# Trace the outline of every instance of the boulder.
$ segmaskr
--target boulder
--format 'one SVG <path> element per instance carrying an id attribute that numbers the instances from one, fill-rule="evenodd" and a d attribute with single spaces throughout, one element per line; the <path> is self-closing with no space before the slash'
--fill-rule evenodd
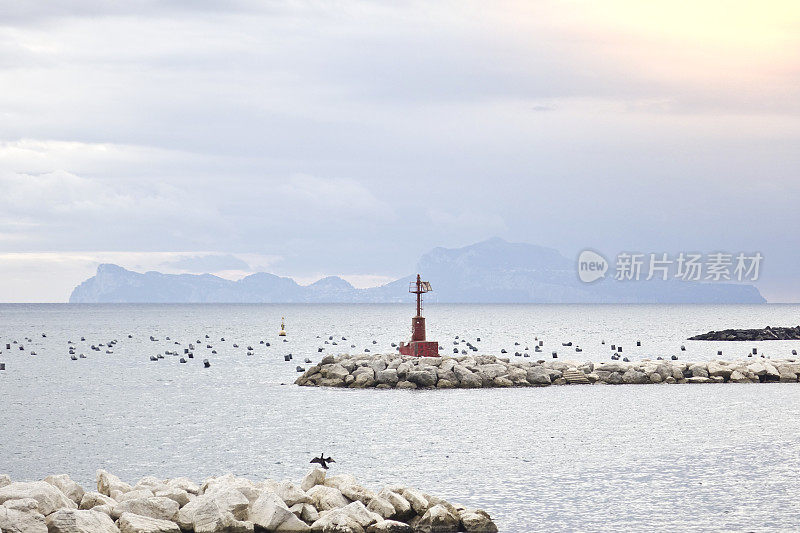
<path id="1" fill-rule="evenodd" d="M 250 502 L 242 493 L 234 489 L 224 489 L 198 496 L 179 510 L 176 520 L 181 529 L 187 530 L 196 529 L 200 525 L 218 524 L 226 521 L 225 513 L 230 513 L 236 521 L 245 520 Z"/>
<path id="2" fill-rule="evenodd" d="M 77 508 L 77 504 L 66 496 L 58 489 L 54 486 L 44 481 L 37 481 L 33 482 L 13 482 L 1 488 L 0 489 L 0 503 L 14 499 L 34 498 L 38 503 L 39 507 L 38 509 L 42 514 L 47 515 L 61 508 L 72 509 Z"/>
<path id="3" fill-rule="evenodd" d="M 414 512 L 409 502 L 401 495 L 384 487 L 377 495 L 391 503 L 395 510 L 394 518 L 404 519 L 413 516 Z"/>
<path id="4" fill-rule="evenodd" d="M 498 529 L 487 513 L 481 510 L 475 511 L 465 511 L 460 514 L 460 519 L 465 531 L 468 533 L 497 533 Z"/>
<path id="5" fill-rule="evenodd" d="M 171 487 L 177 488 L 186 491 L 187 493 L 196 495 L 200 493 L 200 488 L 197 484 L 185 477 L 181 477 L 167 480 L 166 484 Z"/>
<path id="6" fill-rule="evenodd" d="M 725 365 L 718 361 L 710 361 L 707 366 L 708 375 L 711 377 L 722 377 L 726 380 L 728 380 L 732 374 L 732 370 L 729 366 Z"/>
<path id="7" fill-rule="evenodd" d="M 311 502 L 318 511 L 325 511 L 344 507 L 350 503 L 337 488 L 321 485 L 316 485 L 306 492 L 311 499 Z"/>
<path id="8" fill-rule="evenodd" d="M 326 473 L 324 469 L 318 468 L 313 468 L 305 475 L 301 482 L 300 487 L 302 491 L 306 492 L 310 489 L 315 486 L 324 484 Z"/>
<path id="9" fill-rule="evenodd" d="M 649 379 L 647 375 L 643 372 L 636 370 L 633 368 L 629 368 L 622 376 L 623 383 L 630 384 L 645 384 L 649 383 Z"/>
<path id="10" fill-rule="evenodd" d="M 448 380 L 449 379 L 439 379 L 436 384 L 436 388 L 441 389 L 451 389 L 456 387 L 456 382 Z"/>
<path id="11" fill-rule="evenodd" d="M 377 514 L 386 519 L 394 517 L 396 513 L 394 506 L 386 499 L 376 495 L 367 505 L 368 510 Z"/>
<path id="12" fill-rule="evenodd" d="M 100 492 L 86 492 L 80 502 L 79 508 L 83 510 L 90 509 L 102 505 L 108 505 L 112 507 L 118 503 L 110 497 L 99 493 Z"/>
<path id="13" fill-rule="evenodd" d="M 396 369 L 385 369 L 387 370 L 378 371 L 376 374 L 376 379 L 377 383 L 382 384 L 387 384 L 393 386 L 397 384 L 399 380 L 398 374 Z"/>
<path id="14" fill-rule="evenodd" d="M 62 474 L 60 475 L 52 475 L 45 478 L 44 481 L 51 484 L 60 490 L 65 495 L 78 505 L 81 501 L 85 492 L 81 486 L 75 482 L 66 474 Z"/>
<path id="15" fill-rule="evenodd" d="M 43 515 L 37 511 L 24 511 L 6 507 L 0 505 L 0 530 L 4 533 L 48 533 L 48 529 Z"/>
<path id="16" fill-rule="evenodd" d="M 288 508 L 299 503 L 310 503 L 311 499 L 305 492 L 291 482 L 289 481 L 283 481 L 275 486 L 273 490 L 284 502 Z"/>
<path id="17" fill-rule="evenodd" d="M 122 513 L 117 524 L 119 528 L 120 533 L 180 533 L 180 528 L 174 522 L 138 515 L 131 513 Z"/>
<path id="18" fill-rule="evenodd" d="M 148 498 L 132 499 L 118 503 L 111 509 L 111 516 L 116 519 L 126 512 L 163 520 L 176 521 L 179 510 L 179 504 L 170 498 L 160 497 L 150 497 Z"/>
<path id="19" fill-rule="evenodd" d="M 347 499 L 353 501 L 359 501 L 367 505 L 377 496 L 373 492 L 361 486 L 354 483 L 340 485 L 338 488 Z"/>
<path id="20" fill-rule="evenodd" d="M 8 500 L 2 504 L 6 509 L 12 509 L 22 511 L 38 511 L 39 507 L 38 501 L 32 498 L 26 498 L 20 499 Z"/>
<path id="21" fill-rule="evenodd" d="M 403 490 L 401 496 L 407 500 L 416 514 L 423 515 L 428 510 L 429 504 L 428 500 L 421 491 L 411 488 L 407 488 Z"/>
<path id="22" fill-rule="evenodd" d="M 169 487 L 167 488 L 156 492 L 155 496 L 161 497 L 165 497 L 173 500 L 177 502 L 180 507 L 182 507 L 187 504 L 190 500 L 189 495 L 185 490 L 179 488 L 173 487 Z"/>
<path id="23" fill-rule="evenodd" d="M 414 370 L 408 373 L 407 380 L 415 384 L 420 388 L 431 387 L 435 386 L 437 379 L 436 368 L 426 368 L 424 369 Z"/>
<path id="24" fill-rule="evenodd" d="M 48 533 L 119 533 L 119 530 L 112 519 L 106 514 L 92 510 L 62 509 L 46 516 L 46 524 Z"/>
<path id="25" fill-rule="evenodd" d="M 402 522 L 391 520 L 384 520 L 368 527 L 367 533 L 414 533 L 414 528 L 408 524 Z"/>
<path id="26" fill-rule="evenodd" d="M 236 519 L 232 513 L 225 512 L 218 515 L 201 516 L 203 520 L 197 523 L 194 527 L 194 533 L 254 533 L 254 523 L 247 521 L 241 521 Z"/>
<path id="27" fill-rule="evenodd" d="M 339 475 L 327 476 L 324 482 L 324 486 L 332 487 L 340 490 L 341 491 L 344 486 L 351 485 L 358 485 L 357 479 L 353 475 L 347 474 L 337 474 Z"/>
<path id="28" fill-rule="evenodd" d="M 400 389 L 417 389 L 417 385 L 414 383 L 410 381 L 399 381 L 396 386 L 395 388 Z"/>
<path id="29" fill-rule="evenodd" d="M 124 493 L 117 499 L 117 504 L 128 500 L 139 499 L 145 499 L 150 498 L 155 496 L 153 492 L 148 489 L 141 488 L 137 489 L 132 489 L 131 491 Z"/>
<path id="30" fill-rule="evenodd" d="M 534 366 L 527 369 L 526 374 L 526 378 L 529 383 L 533 385 L 537 385 L 542 386 L 551 384 L 551 379 L 550 375 L 549 370 L 543 367 L 538 366 Z"/>
<path id="31" fill-rule="evenodd" d="M 361 501 L 355 501 L 340 509 L 354 519 L 364 528 L 383 520 L 383 517 L 367 508 Z"/>
<path id="32" fill-rule="evenodd" d="M 337 509 L 321 513 L 320 516 L 311 526 L 311 531 L 315 533 L 365 533 L 364 528 L 352 517 L 341 509 Z"/>
<path id="33" fill-rule="evenodd" d="M 249 511 L 248 520 L 255 525 L 271 531 L 286 532 L 305 532 L 310 531 L 310 527 L 293 513 L 289 509 L 282 498 L 278 494 L 270 492 L 264 492 L 253 503 Z"/>
<path id="34" fill-rule="evenodd" d="M 1 476 L 0 474 L 0 488 L 10 484 L 12 482 L 10 477 L 6 474 L 2 474 Z"/>
<path id="35" fill-rule="evenodd" d="M 508 373 L 508 369 L 507 365 L 494 363 L 495 364 L 490 364 L 480 365 L 478 369 L 478 373 L 485 377 L 489 380 L 492 380 L 498 377 L 504 376 Z"/>
<path id="36" fill-rule="evenodd" d="M 443 533 L 458 532 L 461 521 L 459 517 L 454 515 L 446 508 L 442 505 L 438 504 L 429 508 L 415 526 L 415 530 L 421 533 Z"/>
<path id="37" fill-rule="evenodd" d="M 766 374 L 766 369 L 764 365 L 759 362 L 755 362 L 748 365 L 747 370 L 758 376 L 762 376 Z"/>
<path id="38" fill-rule="evenodd" d="M 107 496 L 112 496 L 112 491 L 118 491 L 122 493 L 129 492 L 133 488 L 128 484 L 123 482 L 116 476 L 102 469 L 96 471 L 97 488 L 98 492 Z"/>
<path id="39" fill-rule="evenodd" d="M 735 383 L 749 383 L 750 379 L 738 370 L 737 371 L 733 371 L 729 377 L 729 381 Z"/>

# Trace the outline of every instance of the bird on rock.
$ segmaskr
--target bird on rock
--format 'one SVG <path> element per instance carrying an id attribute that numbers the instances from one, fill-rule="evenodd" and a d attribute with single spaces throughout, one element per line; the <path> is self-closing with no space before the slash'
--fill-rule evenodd
<path id="1" fill-rule="evenodd" d="M 314 457 L 309 463 L 316 463 L 320 464 L 322 468 L 326 470 L 329 468 L 327 463 L 331 463 L 336 462 L 329 455 L 326 459 L 323 452 L 319 457 Z"/>

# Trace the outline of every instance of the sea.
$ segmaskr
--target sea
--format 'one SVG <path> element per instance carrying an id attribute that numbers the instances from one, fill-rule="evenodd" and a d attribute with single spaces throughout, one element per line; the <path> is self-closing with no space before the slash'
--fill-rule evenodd
<path id="1" fill-rule="evenodd" d="M 539 388 L 422 391 L 325 389 L 293 386 L 299 370 L 332 353 L 393 353 L 392 343 L 409 339 L 413 306 L 400 304 L 319 305 L 291 304 L 248 305 L 2 304 L 0 312 L 0 400 L 0 471 L 17 480 L 33 480 L 65 472 L 89 490 L 95 486 L 95 471 L 101 467 L 134 484 L 142 476 L 203 478 L 228 472 L 253 479 L 302 479 L 312 457 L 323 452 L 336 460 L 329 472 L 353 474 L 370 489 L 397 482 L 491 514 L 502 532 L 555 531 L 786 531 L 800 528 L 800 383 L 700 385 L 558 386 Z M 680 360 L 741 359 L 757 349 L 756 357 L 789 358 L 800 341 L 730 342 L 687 341 L 690 336 L 716 329 L 798 325 L 799 305 L 434 305 L 425 307 L 429 340 L 439 340 L 444 355 L 462 354 L 468 340 L 483 353 L 523 360 L 552 359 L 610 361 L 612 344 L 632 361 L 677 355 Z M 178 362 L 191 342 L 195 358 Z M 70 359 L 69 346 L 87 358 Z M 283 320 L 287 337 L 277 335 Z"/>

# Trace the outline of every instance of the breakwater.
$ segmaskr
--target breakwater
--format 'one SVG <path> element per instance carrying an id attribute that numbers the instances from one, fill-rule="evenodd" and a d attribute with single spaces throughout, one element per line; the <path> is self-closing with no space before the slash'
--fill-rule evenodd
<path id="1" fill-rule="evenodd" d="M 310 470 L 299 484 L 269 480 L 255 482 L 231 474 L 209 478 L 198 484 L 186 478 L 160 479 L 148 476 L 131 485 L 103 470 L 97 470 L 97 490 L 87 492 L 67 475 L 50 476 L 41 481 L 13 482 L 7 475 L 0 475 L 0 531 L 34 533 L 245 533 L 257 531 L 279 532 L 392 533 L 472 532 L 495 533 L 499 531 L 486 511 L 467 509 L 416 489 L 397 485 L 388 485 L 377 492 L 361 486 L 354 477 L 346 474 L 330 475 L 324 470 L 316 468 Z"/>
<path id="2" fill-rule="evenodd" d="M 545 386 L 575 384 L 638 384 L 798 382 L 800 374 L 800 359 L 775 360 L 756 356 L 734 361 L 716 360 L 705 362 L 686 362 L 677 360 L 649 359 L 633 362 L 617 360 L 603 363 L 555 359 L 531 361 L 518 360 L 490 355 L 420 358 L 392 354 L 374 355 L 342 355 L 337 357 L 327 356 L 304 372 L 294 383 L 303 386 L 315 386 L 390 389 L 432 389 Z"/>

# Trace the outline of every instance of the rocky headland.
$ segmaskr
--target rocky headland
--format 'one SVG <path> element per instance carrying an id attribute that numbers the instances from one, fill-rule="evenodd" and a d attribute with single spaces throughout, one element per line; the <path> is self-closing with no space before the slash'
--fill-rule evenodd
<path id="1" fill-rule="evenodd" d="M 353 533 L 472 532 L 495 533 L 499 530 L 485 511 L 468 509 L 415 489 L 397 485 L 389 485 L 376 492 L 361 486 L 352 475 L 325 475 L 327 471 L 317 468 L 309 471 L 299 484 L 269 480 L 256 482 L 230 474 L 209 478 L 198 484 L 186 478 L 162 479 L 146 477 L 131 485 L 103 470 L 97 470 L 97 491 L 87 492 L 67 475 L 50 476 L 41 481 L 14 482 L 6 475 L 0 475 L 0 532 L 10 533 L 245 533 L 257 531 L 278 532 Z"/>
<path id="2" fill-rule="evenodd" d="M 735 341 L 754 341 L 777 340 L 800 340 L 800 326 L 792 327 L 772 327 L 768 326 L 762 329 L 729 329 L 718 331 L 713 331 L 691 337 L 687 340 Z"/>
<path id="3" fill-rule="evenodd" d="M 463 388 L 520 387 L 578 384 L 637 384 L 798 382 L 800 374 L 800 359 L 774 360 L 754 355 L 750 358 L 733 361 L 716 360 L 705 362 L 689 362 L 659 359 L 631 362 L 619 360 L 602 363 L 556 359 L 529 361 L 489 355 L 418 358 L 393 354 L 375 355 L 342 355 L 336 357 L 329 355 L 303 373 L 294 383 L 303 386 L 315 386 L 386 389 L 440 389 Z"/>

